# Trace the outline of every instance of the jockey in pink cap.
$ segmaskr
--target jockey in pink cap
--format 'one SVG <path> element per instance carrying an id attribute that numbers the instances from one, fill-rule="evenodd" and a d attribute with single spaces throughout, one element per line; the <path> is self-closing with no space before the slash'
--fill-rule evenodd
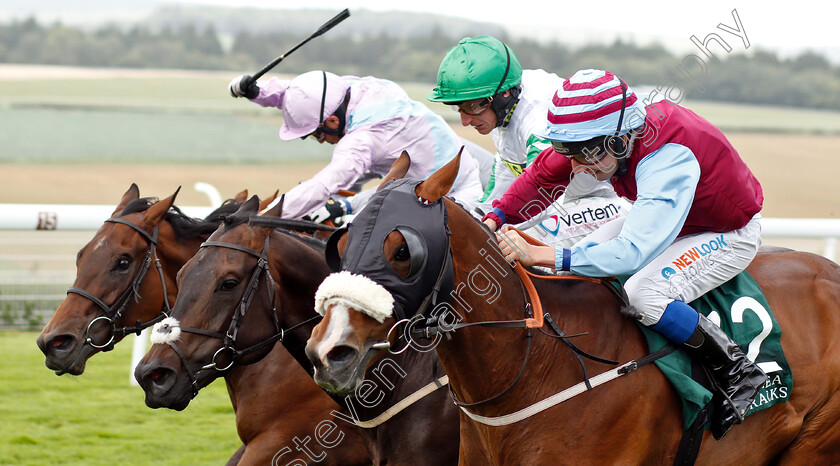
<path id="1" fill-rule="evenodd" d="M 556 93 L 549 108 L 544 137 L 552 142 L 553 150 L 541 153 L 483 219 L 492 230 L 507 222 L 516 223 L 529 216 L 527 202 L 541 198 L 541 193 L 561 193 L 570 180 L 582 177 L 611 182 L 618 194 L 634 202 L 627 216 L 607 224 L 570 248 L 539 247 L 528 244 L 516 231 L 505 228 L 498 234 L 499 244 L 508 259 L 594 277 L 630 276 L 624 287 L 641 323 L 656 330 L 711 370 L 723 399 L 712 420 L 712 433 L 719 440 L 733 424 L 740 423 L 767 377 L 717 325 L 687 304 L 734 277 L 748 266 L 760 247 L 760 212 L 763 201 L 762 187 L 721 131 L 692 111 L 668 101 L 645 105 L 621 79 L 605 70 L 581 70 L 566 80 Z M 687 251 L 703 245 L 709 252 L 693 275 L 673 269 Z"/>
<path id="2" fill-rule="evenodd" d="M 493 155 L 474 144 L 469 144 L 459 138 L 444 120 L 421 103 L 410 99 L 403 89 L 391 81 L 369 77 L 340 76 L 324 71 L 311 71 L 289 80 L 274 78 L 243 89 L 244 77 L 235 78 L 228 87 L 233 97 L 246 97 L 263 107 L 275 107 L 283 110 L 284 120 L 278 134 L 285 140 L 311 137 L 321 143 L 335 144 L 331 162 L 310 179 L 297 185 L 285 194 L 283 218 L 299 218 L 309 214 L 314 221 L 322 221 L 357 212 L 366 201 L 370 193 L 364 193 L 336 202 L 329 198 L 341 190 L 347 190 L 359 180 L 371 175 L 384 176 L 403 151 L 407 151 L 411 159 L 411 166 L 406 176 L 423 179 L 455 157 L 462 145 L 467 145 L 462 156 L 460 172 L 449 196 L 471 210 L 483 191 L 478 163 L 473 156 L 481 156 L 489 160 Z"/>

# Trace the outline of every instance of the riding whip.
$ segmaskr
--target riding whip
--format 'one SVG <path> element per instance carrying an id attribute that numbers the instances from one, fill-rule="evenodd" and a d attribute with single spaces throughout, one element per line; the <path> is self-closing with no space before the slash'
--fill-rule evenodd
<path id="1" fill-rule="evenodd" d="M 260 70 L 251 76 L 248 86 L 244 86 L 245 89 L 252 83 L 257 81 L 259 78 L 278 64 L 293 52 L 311 40 L 325 33 L 350 16 L 349 9 L 344 9 L 344 10 L 324 24 L 318 30 L 284 54 L 279 56 Z"/>

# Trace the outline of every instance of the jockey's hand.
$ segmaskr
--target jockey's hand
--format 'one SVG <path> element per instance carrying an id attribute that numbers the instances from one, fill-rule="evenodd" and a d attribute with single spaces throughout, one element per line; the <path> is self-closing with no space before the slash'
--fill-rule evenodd
<path id="1" fill-rule="evenodd" d="M 508 262 L 512 263 L 517 260 L 525 266 L 540 266 L 554 268 L 555 264 L 555 251 L 554 247 L 548 246 L 538 246 L 528 243 L 517 231 L 506 225 L 496 235 L 501 250 Z"/>
<path id="2" fill-rule="evenodd" d="M 486 226 L 487 225 L 490 230 L 494 232 L 498 229 L 498 226 L 494 219 L 490 219 L 492 218 L 488 218 L 483 221 L 483 222 Z"/>
<path id="3" fill-rule="evenodd" d="M 347 202 L 343 200 L 337 201 L 331 198 L 330 198 L 325 205 L 314 211 L 307 216 L 315 223 L 323 223 L 327 221 L 331 221 L 335 224 L 337 219 L 347 214 Z"/>
<path id="4" fill-rule="evenodd" d="M 252 81 L 252 77 L 249 75 L 242 75 L 235 78 L 230 82 L 229 87 L 230 94 L 234 97 L 245 97 L 249 99 L 255 99 L 259 94 L 259 88 L 256 81 Z"/>

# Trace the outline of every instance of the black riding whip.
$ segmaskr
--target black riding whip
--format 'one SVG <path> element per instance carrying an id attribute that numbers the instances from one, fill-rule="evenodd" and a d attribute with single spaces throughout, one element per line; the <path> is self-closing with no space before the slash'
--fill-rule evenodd
<path id="1" fill-rule="evenodd" d="M 278 64 L 293 52 L 311 40 L 325 33 L 350 16 L 349 9 L 344 9 L 344 10 L 331 19 L 319 28 L 318 30 L 288 51 L 284 54 L 279 56 L 260 70 L 251 76 L 251 78 L 247 86 L 243 86 L 243 88 L 249 87 L 252 83 L 256 82 L 259 78 Z"/>

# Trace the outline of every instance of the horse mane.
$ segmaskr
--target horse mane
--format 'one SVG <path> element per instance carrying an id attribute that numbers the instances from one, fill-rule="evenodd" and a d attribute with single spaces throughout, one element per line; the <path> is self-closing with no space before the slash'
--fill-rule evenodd
<path id="1" fill-rule="evenodd" d="M 177 238 L 184 239 L 190 239 L 207 236 L 217 229 L 220 221 L 237 210 L 240 204 L 233 199 L 229 199 L 203 219 L 196 219 L 185 214 L 179 207 L 172 205 L 166 214 L 165 220 L 170 223 Z M 118 215 L 122 216 L 145 211 L 160 200 L 154 197 L 147 197 L 134 200 L 128 203 Z"/>
<path id="2" fill-rule="evenodd" d="M 299 241 L 317 252 L 323 253 L 326 247 L 326 242 L 314 237 L 306 236 L 295 233 L 294 231 L 283 228 L 275 228 L 274 231 Z M 256 213 L 252 211 L 245 211 L 243 212 L 238 211 L 229 215 L 222 215 L 221 220 L 224 226 L 224 231 L 227 231 L 237 226 L 247 223 L 252 215 Z M 237 204 L 236 208 L 240 207 Z"/>
<path id="3" fill-rule="evenodd" d="M 277 228 L 276 230 L 277 232 L 288 236 L 300 241 L 314 250 L 323 253 L 326 248 L 326 241 L 321 240 L 315 237 L 307 236 L 298 234 L 292 231 Z"/>

